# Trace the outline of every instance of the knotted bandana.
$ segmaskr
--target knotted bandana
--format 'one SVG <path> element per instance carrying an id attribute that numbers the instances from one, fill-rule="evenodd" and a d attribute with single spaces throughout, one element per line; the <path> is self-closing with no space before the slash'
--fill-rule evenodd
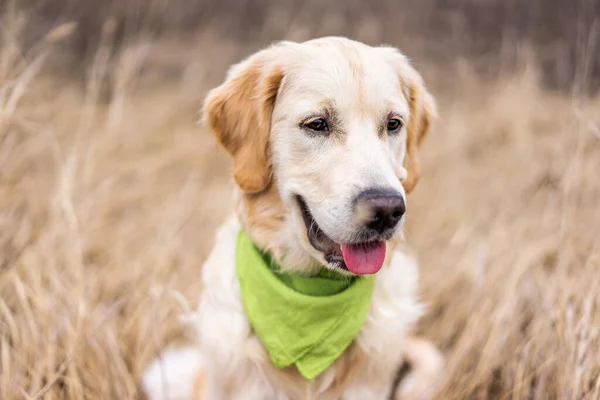
<path id="1" fill-rule="evenodd" d="M 314 277 L 305 277 L 283 273 L 278 264 L 265 253 L 258 249 L 248 235 L 240 231 L 237 241 L 236 254 L 236 269 L 244 305 L 252 327 L 267 350 L 274 365 L 279 368 L 295 365 L 303 377 L 312 380 L 331 365 L 347 348 L 354 340 L 365 322 L 370 305 L 374 284 L 374 277 L 348 277 L 326 270 Z"/>

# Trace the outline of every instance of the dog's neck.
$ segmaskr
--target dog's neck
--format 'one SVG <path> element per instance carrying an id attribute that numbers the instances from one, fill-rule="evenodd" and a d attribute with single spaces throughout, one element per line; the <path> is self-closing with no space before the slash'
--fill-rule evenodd
<path id="1" fill-rule="evenodd" d="M 259 248 L 270 253 L 273 258 L 278 262 L 282 269 L 292 273 L 307 275 L 315 274 L 323 268 L 309 253 L 303 246 L 295 232 L 289 217 L 289 212 L 283 203 L 275 184 L 271 184 L 266 190 L 258 194 L 247 194 L 236 188 L 237 216 L 241 226 Z"/>

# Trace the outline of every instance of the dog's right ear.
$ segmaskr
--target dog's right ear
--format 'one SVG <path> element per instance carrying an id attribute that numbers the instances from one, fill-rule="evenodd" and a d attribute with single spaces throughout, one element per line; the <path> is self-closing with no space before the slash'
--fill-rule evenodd
<path id="1" fill-rule="evenodd" d="M 234 178 L 238 186 L 246 193 L 255 194 L 264 191 L 271 183 L 271 170 L 268 147 L 272 113 L 276 98 L 283 76 L 282 64 L 285 58 L 281 52 L 282 48 L 288 46 L 289 42 L 282 42 L 259 52 L 231 68 L 224 83 L 210 92 L 205 101 L 203 110 L 205 120 L 219 142 L 233 158 L 234 168 Z"/>

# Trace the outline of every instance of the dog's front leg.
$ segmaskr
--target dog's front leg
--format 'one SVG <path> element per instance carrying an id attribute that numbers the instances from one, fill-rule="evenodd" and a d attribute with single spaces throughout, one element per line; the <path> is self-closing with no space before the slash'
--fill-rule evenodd
<path id="1" fill-rule="evenodd" d="M 206 362 L 205 379 L 200 379 L 200 383 L 195 386 L 199 388 L 196 399 L 201 400 L 267 400 L 277 398 L 275 390 L 264 377 L 256 361 L 249 357 L 247 344 L 253 340 L 243 340 L 237 341 L 233 340 L 229 342 L 212 342 L 212 348 L 208 350 L 206 342 L 202 347 L 205 353 Z"/>
<path id="2" fill-rule="evenodd" d="M 229 302 L 215 301 L 222 293 L 216 293 L 208 288 L 202 296 L 198 322 L 199 340 L 200 350 L 205 361 L 205 376 L 200 393 L 196 398 L 202 400 L 266 400 L 275 398 L 273 389 L 265 379 L 258 365 L 260 360 L 256 360 L 257 339 L 252 333 L 250 325 L 244 313 L 241 302 Z"/>
<path id="3" fill-rule="evenodd" d="M 410 365 L 410 371 L 399 384 L 394 396 L 394 400 L 428 400 L 433 398 L 438 390 L 442 382 L 442 376 L 444 361 L 442 354 L 438 351 L 432 343 L 423 339 L 408 336 L 405 340 L 405 348 L 404 355 L 406 360 Z"/>
<path id="4" fill-rule="evenodd" d="M 394 370 L 388 368 L 380 369 L 378 373 L 372 373 L 378 369 L 376 364 L 366 369 L 372 372 L 358 374 L 353 382 L 344 393 L 341 400 L 362 400 L 366 399 L 381 400 L 387 400 L 391 398 L 395 400 L 430 400 L 434 398 L 442 382 L 442 376 L 444 361 L 443 357 L 433 344 L 423 339 L 408 336 L 403 339 L 405 344 L 403 357 L 410 366 L 410 370 L 395 389 L 393 386 L 396 375 Z"/>

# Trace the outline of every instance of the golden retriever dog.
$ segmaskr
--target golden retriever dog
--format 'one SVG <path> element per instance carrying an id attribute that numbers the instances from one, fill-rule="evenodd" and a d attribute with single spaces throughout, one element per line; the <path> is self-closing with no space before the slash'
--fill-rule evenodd
<path id="1" fill-rule="evenodd" d="M 146 369 L 142 384 L 150 399 L 264 400 L 341 399 L 348 400 L 431 399 L 441 379 L 442 357 L 432 344 L 409 333 L 424 310 L 418 300 L 418 273 L 416 261 L 401 245 L 407 194 L 412 191 L 420 177 L 418 149 L 436 115 L 436 106 L 421 77 L 402 53 L 392 47 L 373 47 L 341 37 L 327 37 L 300 43 L 282 41 L 258 52 L 231 68 L 224 83 L 209 93 L 204 104 L 204 120 L 220 144 L 232 156 L 237 210 L 216 233 L 215 245 L 202 270 L 204 288 L 195 318 L 198 340 L 194 347 L 167 350 Z M 269 256 L 285 276 L 314 277 L 324 271 L 359 282 L 374 281 L 365 316 L 354 338 L 327 368 L 309 380 L 294 365 L 276 366 L 249 317 L 236 270 L 236 249 L 242 229 L 258 249 Z M 410 367 L 398 386 L 394 384 L 402 363 Z M 273 299 L 273 306 L 280 306 L 279 299 Z"/>

